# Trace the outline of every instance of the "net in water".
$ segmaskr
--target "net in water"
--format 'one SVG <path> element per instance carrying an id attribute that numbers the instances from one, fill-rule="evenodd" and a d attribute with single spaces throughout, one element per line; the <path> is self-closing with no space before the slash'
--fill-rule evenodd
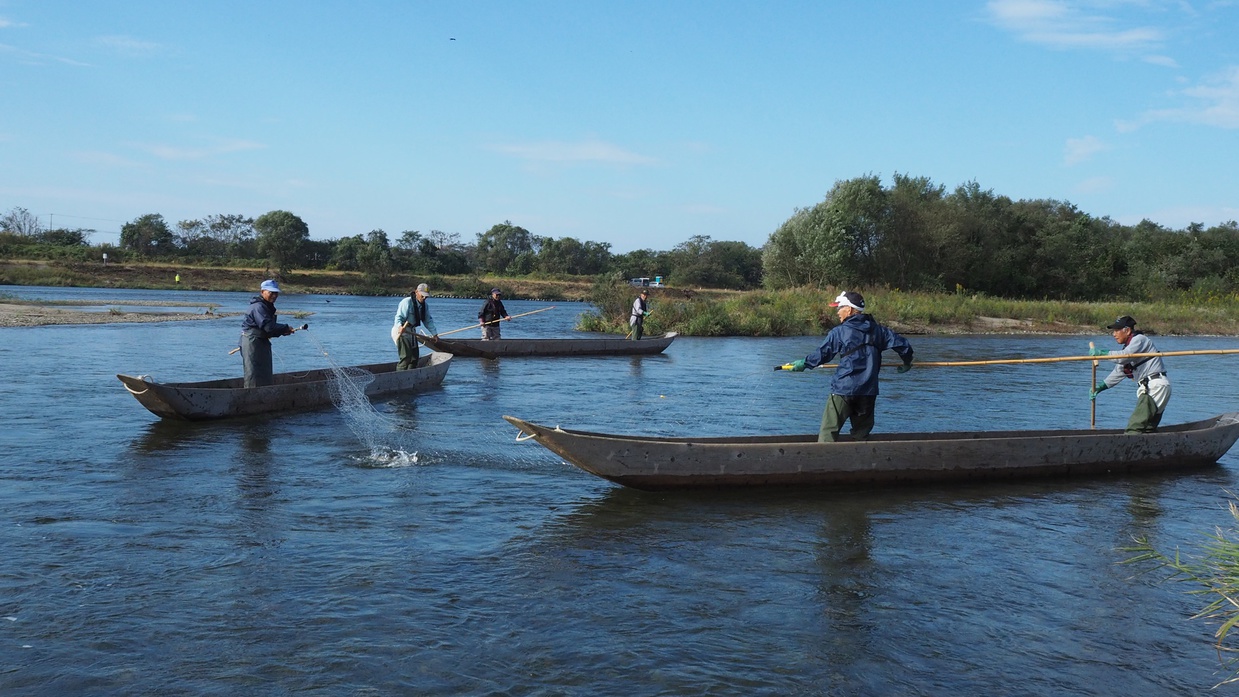
<path id="1" fill-rule="evenodd" d="M 329 393 L 333 403 L 344 417 L 349 428 L 368 450 L 370 463 L 389 467 L 417 464 L 418 454 L 405 446 L 407 434 L 403 434 L 394 420 L 377 411 L 366 395 L 366 388 L 376 377 L 362 368 L 338 366 L 315 337 L 315 341 L 326 358 L 333 376 L 328 382 Z"/>

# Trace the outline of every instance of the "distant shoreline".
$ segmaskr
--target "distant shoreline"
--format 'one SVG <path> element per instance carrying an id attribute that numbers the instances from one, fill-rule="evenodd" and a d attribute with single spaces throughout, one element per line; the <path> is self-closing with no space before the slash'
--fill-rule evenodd
<path id="1" fill-rule="evenodd" d="M 218 319 L 238 314 L 236 313 L 216 313 L 211 307 L 195 312 L 158 312 L 110 311 L 94 312 L 58 307 L 56 303 L 6 300 L 0 302 L 0 328 L 33 327 L 57 325 L 104 324 L 119 323 L 139 323 Z M 72 302 L 73 305 L 88 305 L 127 306 L 142 305 L 175 307 L 188 305 L 182 302 L 132 301 L 99 302 L 95 301 Z"/>

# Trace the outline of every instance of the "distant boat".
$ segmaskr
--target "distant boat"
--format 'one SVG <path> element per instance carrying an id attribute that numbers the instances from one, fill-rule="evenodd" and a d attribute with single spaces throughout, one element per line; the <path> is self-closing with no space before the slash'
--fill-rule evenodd
<path id="1" fill-rule="evenodd" d="M 817 442 L 817 434 L 702 438 L 627 436 L 547 427 L 509 416 L 502 417 L 522 431 L 517 440 L 532 439 L 584 471 L 623 485 L 648 490 L 776 485 L 791 486 L 873 485 L 1046 476 L 1113 474 L 1162 469 L 1184 469 L 1215 464 L 1239 438 L 1239 413 L 1228 413 L 1202 421 L 1159 428 L 1156 433 L 1129 435 L 1120 430 L 1047 430 L 873 434 L 867 441 Z"/>
<path id="2" fill-rule="evenodd" d="M 654 337 L 637 341 L 617 337 L 597 338 L 524 338 L 491 340 L 473 339 L 437 339 L 424 335 L 417 335 L 417 339 L 433 350 L 451 353 L 461 357 L 482 358 L 548 356 L 648 355 L 662 353 L 679 334 L 672 332 L 659 337 Z"/>
<path id="3" fill-rule="evenodd" d="M 162 383 L 145 376 L 116 375 L 127 389 L 146 409 L 163 418 L 198 421 L 229 418 L 269 413 L 311 410 L 332 404 L 329 384 L 336 376 L 330 369 L 275 374 L 273 385 L 245 389 L 243 377 L 197 382 Z M 449 367 L 452 355 L 436 352 L 420 357 L 417 369 L 395 371 L 396 362 L 354 366 L 375 375 L 365 389 L 366 395 L 370 398 L 420 392 L 440 385 Z"/>

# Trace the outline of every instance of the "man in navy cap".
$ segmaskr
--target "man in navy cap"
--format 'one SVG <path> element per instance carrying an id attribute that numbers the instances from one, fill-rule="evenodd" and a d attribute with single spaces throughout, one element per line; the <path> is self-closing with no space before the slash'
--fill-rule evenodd
<path id="1" fill-rule="evenodd" d="M 490 295 L 478 314 L 479 323 L 482 329 L 482 340 L 497 340 L 501 338 L 500 321 L 505 320 L 510 321 L 511 317 L 507 312 L 501 299 L 501 288 L 492 288 Z"/>
<path id="2" fill-rule="evenodd" d="M 1117 365 L 1112 372 L 1090 390 L 1090 399 L 1094 400 L 1099 393 L 1122 382 L 1126 377 L 1137 381 L 1137 403 L 1126 428 L 1127 434 L 1150 433 L 1155 432 L 1170 398 L 1171 388 L 1165 367 L 1160 356 L 1122 357 L 1131 354 L 1158 353 L 1157 349 L 1151 340 L 1142 332 L 1135 329 L 1136 322 L 1131 316 L 1121 316 L 1105 328 L 1111 330 L 1114 340 L 1124 348 L 1113 352 L 1103 349 L 1090 349 L 1089 355 L 1113 357 Z"/>
<path id="3" fill-rule="evenodd" d="M 860 293 L 844 291 L 829 305 L 837 308 L 840 324 L 831 330 L 817 351 L 785 367 L 796 372 L 814 368 L 838 356 L 838 364 L 830 385 L 831 393 L 824 411 L 819 432 L 819 442 L 835 442 L 844 423 L 850 420 L 852 437 L 858 440 L 867 439 L 874 425 L 874 413 L 882 351 L 893 350 L 902 358 L 903 364 L 897 369 L 899 373 L 907 372 L 912 366 L 913 349 L 905 338 L 876 322 L 871 315 L 864 312 L 866 302 Z"/>
<path id="4" fill-rule="evenodd" d="M 252 298 L 248 310 L 243 320 L 240 345 L 244 368 L 244 387 L 248 388 L 271 385 L 273 381 L 272 353 L 270 339 L 291 334 L 295 331 L 291 326 L 277 322 L 275 304 L 281 289 L 275 280 L 265 280 L 260 286 L 260 294 Z"/>

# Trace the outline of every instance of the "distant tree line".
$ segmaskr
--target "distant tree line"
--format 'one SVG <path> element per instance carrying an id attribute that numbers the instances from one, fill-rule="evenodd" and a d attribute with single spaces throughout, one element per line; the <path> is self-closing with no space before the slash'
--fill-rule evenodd
<path id="1" fill-rule="evenodd" d="M 118 245 L 91 246 L 88 239 L 94 230 L 45 230 L 26 209 L 15 208 L 0 218 L 0 256 L 94 260 L 107 252 L 113 261 L 154 260 L 216 265 L 263 265 L 282 274 L 298 268 L 358 271 L 380 286 L 395 273 L 435 275 L 493 274 L 503 275 L 663 277 L 679 285 L 743 289 L 758 288 L 762 281 L 761 250 L 740 242 L 724 242 L 698 235 L 668 251 L 638 250 L 625 254 L 613 254 L 608 243 L 538 236 L 506 220 L 477 235 L 476 243 L 465 244 L 456 232 L 404 230 L 393 240 L 381 229 L 330 240 L 310 240 L 308 227 L 298 216 L 286 211 L 273 211 L 256 218 L 233 214 L 221 214 L 171 225 L 159 214 L 146 214 L 122 225 Z"/>
<path id="2" fill-rule="evenodd" d="M 404 230 L 393 239 L 382 229 L 331 240 L 310 240 L 308 225 L 291 211 L 272 211 L 256 218 L 231 213 L 168 224 L 160 214 L 146 214 L 121 226 L 119 245 L 89 245 L 90 229 L 44 229 L 26 209 L 14 208 L 0 218 L 0 256 L 92 260 L 107 252 L 114 260 L 141 259 L 217 265 L 264 265 L 280 274 L 299 268 L 358 271 L 379 286 L 394 274 L 589 276 L 619 278 L 663 276 L 671 286 L 739 289 L 805 287 L 885 287 L 917 291 L 978 292 L 997 297 L 1066 299 L 1155 298 L 1170 292 L 1229 293 L 1239 291 L 1239 226 L 1233 220 L 1207 229 L 1199 223 L 1175 231 L 1146 220 L 1132 227 L 1088 215 L 1067 202 L 1051 200 L 1012 200 L 970 182 L 949 191 L 926 178 L 897 174 L 888 188 L 874 174 L 836 182 L 820 204 L 797 210 L 772 233 L 762 249 L 696 234 L 667 251 L 642 249 L 616 255 L 606 243 L 540 236 L 508 221 L 494 225 L 466 244 L 456 232 Z"/>
<path id="3" fill-rule="evenodd" d="M 893 287 L 907 290 L 980 292 L 999 297 L 1091 300 L 1115 298 L 1154 298 L 1170 292 L 1229 293 L 1239 290 L 1239 226 L 1233 221 L 1209 228 L 1194 223 L 1184 230 L 1171 230 L 1147 220 L 1131 227 L 1083 213 L 1070 203 L 1052 200 L 1012 200 L 970 182 L 950 192 L 926 178 L 897 174 L 888 189 L 873 175 L 837 182 L 819 205 L 798 210 L 772 234 L 763 251 L 764 284 L 773 289 L 801 286 Z"/>

